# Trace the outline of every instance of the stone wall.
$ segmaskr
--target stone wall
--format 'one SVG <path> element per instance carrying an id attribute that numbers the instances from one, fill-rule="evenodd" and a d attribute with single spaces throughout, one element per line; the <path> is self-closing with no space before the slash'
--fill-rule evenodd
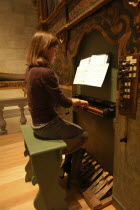
<path id="1" fill-rule="evenodd" d="M 36 30 L 37 20 L 37 13 L 33 5 L 32 0 L 0 0 L 0 73 L 24 73 L 26 68 L 26 54 L 29 42 L 33 34 Z M 5 107 L 4 112 L 4 117 L 6 121 L 7 125 L 6 127 L 9 133 L 20 132 L 20 124 L 19 120 L 20 118 L 20 114 L 18 106 L 14 107 Z M 15 98 L 22 97 L 25 95 L 21 89 L 0 89 L 0 100 L 10 98 Z M 27 107 L 25 113 L 28 121 L 30 121 L 30 117 Z"/>
<path id="2" fill-rule="evenodd" d="M 25 67 L 26 62 L 25 60 L 28 44 L 31 37 L 35 30 L 35 28 L 37 24 L 37 15 L 34 7 L 31 0 L 1 0 L 0 3 L 0 72 L 17 73 L 24 73 L 26 66 Z"/>

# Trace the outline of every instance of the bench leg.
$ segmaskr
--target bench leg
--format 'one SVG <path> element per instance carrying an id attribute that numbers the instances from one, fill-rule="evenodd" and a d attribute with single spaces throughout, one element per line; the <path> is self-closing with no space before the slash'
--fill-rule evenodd
<path id="1" fill-rule="evenodd" d="M 65 193 L 63 189 L 60 186 L 58 182 L 60 174 L 60 155 L 58 158 L 58 152 L 60 151 L 51 151 L 49 152 L 32 156 L 32 163 L 34 171 L 34 173 L 37 179 L 37 181 L 39 185 L 39 191 L 34 201 L 34 205 L 37 210 L 53 210 L 51 209 L 60 210 L 68 210 L 68 209 L 67 205 L 64 199 L 65 197 Z"/>
<path id="2" fill-rule="evenodd" d="M 29 160 L 25 167 L 26 174 L 25 177 L 25 182 L 27 182 L 31 181 L 31 180 L 33 176 L 32 170 L 32 166 L 30 157 L 29 156 Z"/>
<path id="3" fill-rule="evenodd" d="M 29 155 L 29 153 L 25 142 L 24 140 L 25 151 L 24 152 L 24 156 L 29 156 L 29 160 L 25 167 L 26 174 L 25 177 L 25 182 L 27 182 L 31 181 L 32 177 L 33 177 L 32 166 L 31 159 Z"/>

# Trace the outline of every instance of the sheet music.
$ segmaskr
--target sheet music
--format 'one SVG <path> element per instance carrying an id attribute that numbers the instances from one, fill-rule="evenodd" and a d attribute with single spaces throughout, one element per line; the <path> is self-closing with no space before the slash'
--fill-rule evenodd
<path id="1" fill-rule="evenodd" d="M 81 67 L 86 66 L 90 63 L 91 57 L 83 59 L 80 61 L 80 65 L 79 66 Z"/>
<path id="2" fill-rule="evenodd" d="M 89 85 L 92 86 L 101 87 L 105 78 L 109 65 L 109 63 L 107 63 L 108 59 L 108 55 L 106 54 L 102 54 L 104 55 L 94 55 L 88 58 L 81 60 L 79 67 L 77 69 L 73 84 Z"/>
<path id="3" fill-rule="evenodd" d="M 90 59 L 90 64 L 102 64 L 107 63 L 108 59 L 108 54 L 103 54 L 99 55 L 92 55 Z"/>

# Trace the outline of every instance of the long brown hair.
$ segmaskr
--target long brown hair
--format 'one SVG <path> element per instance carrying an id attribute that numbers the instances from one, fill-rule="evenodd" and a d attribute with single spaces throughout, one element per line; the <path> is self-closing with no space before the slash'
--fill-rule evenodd
<path id="1" fill-rule="evenodd" d="M 48 49 L 53 46 L 59 45 L 60 43 L 57 37 L 53 35 L 50 33 L 43 31 L 39 31 L 35 33 L 31 40 L 27 54 L 27 65 L 30 66 L 44 66 L 49 65 L 49 61 L 48 61 L 46 56 L 47 52 Z"/>

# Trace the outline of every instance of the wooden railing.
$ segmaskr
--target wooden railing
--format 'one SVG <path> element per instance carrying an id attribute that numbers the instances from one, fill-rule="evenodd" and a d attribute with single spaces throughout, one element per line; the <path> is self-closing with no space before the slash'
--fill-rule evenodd
<path id="1" fill-rule="evenodd" d="M 24 108 L 27 104 L 27 98 L 23 98 L 24 97 L 20 98 L 13 98 L 0 100 L 0 135 L 8 134 L 7 133 L 6 126 L 6 122 L 4 118 L 4 109 L 5 107 L 18 106 L 20 111 L 20 124 L 26 124 L 26 120 L 27 122 L 24 112 Z"/>

